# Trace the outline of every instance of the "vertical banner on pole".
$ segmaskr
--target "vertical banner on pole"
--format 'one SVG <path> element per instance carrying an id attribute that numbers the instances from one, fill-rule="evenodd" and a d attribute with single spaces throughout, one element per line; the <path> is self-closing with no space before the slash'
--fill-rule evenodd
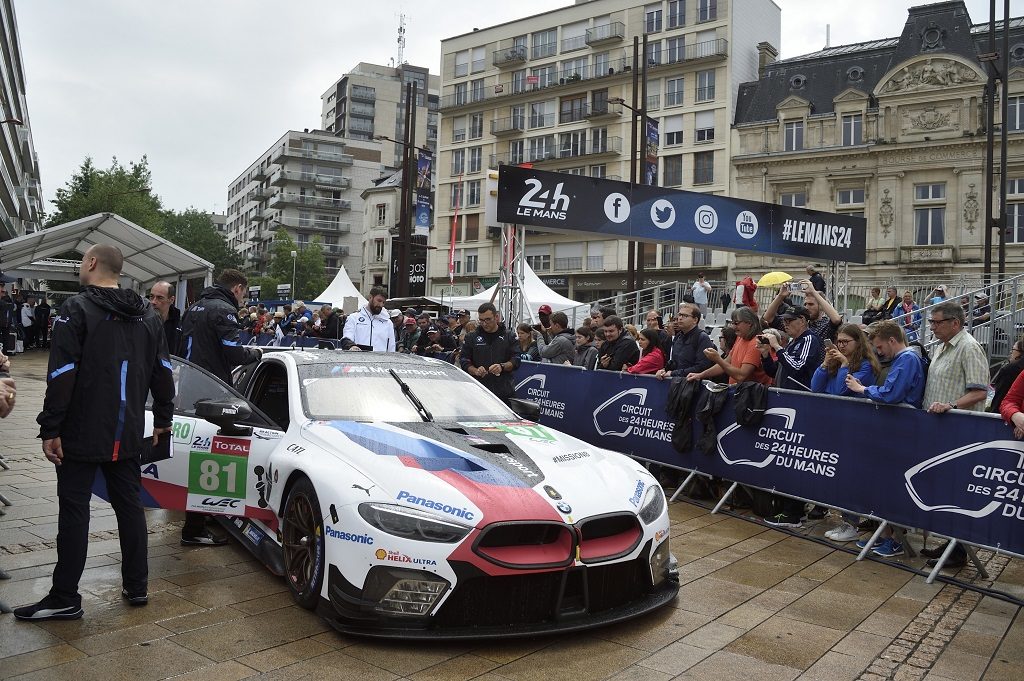
<path id="1" fill-rule="evenodd" d="M 455 245 L 457 241 L 457 234 L 459 214 L 462 198 L 462 175 L 458 176 L 458 189 L 456 192 L 456 198 L 452 220 L 448 260 L 448 272 L 450 285 L 454 285 L 455 255 Z"/>
<path id="2" fill-rule="evenodd" d="M 428 237 L 431 223 L 431 211 L 430 200 L 432 176 L 433 154 L 421 150 L 418 155 L 415 191 L 415 218 L 414 235 Z"/>
<path id="3" fill-rule="evenodd" d="M 659 123 L 657 119 L 652 119 L 648 118 L 646 127 L 645 160 L 644 184 L 651 186 L 657 185 L 658 160 L 659 136 Z"/>

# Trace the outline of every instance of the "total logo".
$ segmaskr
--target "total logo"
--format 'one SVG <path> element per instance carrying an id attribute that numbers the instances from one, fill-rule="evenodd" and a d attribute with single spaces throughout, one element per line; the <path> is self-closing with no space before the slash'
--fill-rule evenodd
<path id="1" fill-rule="evenodd" d="M 250 449 L 250 441 L 242 438 L 234 438 L 230 437 L 214 436 L 212 440 L 211 453 L 218 454 L 240 456 L 248 456 Z"/>
<path id="2" fill-rule="evenodd" d="M 620 224 L 626 221 L 629 217 L 631 211 L 631 207 L 628 199 L 625 195 L 616 192 L 609 195 L 604 202 L 604 211 L 608 220 L 616 224 Z"/>
<path id="3" fill-rule="evenodd" d="M 666 199 L 658 199 L 652 205 L 650 211 L 650 216 L 654 225 L 660 229 L 668 229 L 672 227 L 675 222 L 676 216 L 676 210 L 672 204 Z"/>

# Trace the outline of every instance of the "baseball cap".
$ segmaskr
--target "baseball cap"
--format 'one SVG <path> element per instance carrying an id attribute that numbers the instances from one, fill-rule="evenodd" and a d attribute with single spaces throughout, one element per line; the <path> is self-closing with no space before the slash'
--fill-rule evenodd
<path id="1" fill-rule="evenodd" d="M 794 307 L 787 310 L 783 315 L 783 319 L 794 319 L 798 317 L 802 317 L 806 320 L 810 321 L 810 314 L 804 307 Z"/>
<path id="2" fill-rule="evenodd" d="M 551 305 L 544 304 L 539 307 L 538 312 L 540 314 L 551 314 L 552 310 Z"/>
<path id="3" fill-rule="evenodd" d="M 432 324 L 427 328 L 427 333 L 439 333 L 439 329 L 436 325 Z"/>
<path id="4" fill-rule="evenodd" d="M 414 318 L 410 317 L 406 317 L 403 323 L 406 326 L 414 326 L 416 325 L 416 321 Z"/>
<path id="5" fill-rule="evenodd" d="M 304 302 L 300 300 L 295 300 L 293 306 L 295 308 L 305 307 L 305 303 Z"/>
<path id="6" fill-rule="evenodd" d="M 401 311 L 398 309 L 393 309 L 389 311 L 389 316 L 392 320 L 393 319 L 402 315 Z"/>
<path id="7" fill-rule="evenodd" d="M 467 316 L 471 315 L 470 314 L 469 310 L 465 309 L 461 309 L 456 312 L 456 313 L 458 317 Z"/>
<path id="8" fill-rule="evenodd" d="M 278 310 L 274 312 L 274 318 L 277 319 L 282 319 L 284 318 L 284 314 L 283 310 Z"/>

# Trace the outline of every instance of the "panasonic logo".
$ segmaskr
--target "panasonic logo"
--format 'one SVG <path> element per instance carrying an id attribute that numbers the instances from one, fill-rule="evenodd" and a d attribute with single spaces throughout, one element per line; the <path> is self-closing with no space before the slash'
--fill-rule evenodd
<path id="1" fill-rule="evenodd" d="M 397 500 L 420 506 L 468 520 L 473 520 L 475 514 L 471 511 L 465 508 L 459 508 L 429 499 L 414 496 L 402 489 L 397 496 Z"/>
<path id="2" fill-rule="evenodd" d="M 338 530 L 330 526 L 326 526 L 325 531 L 328 537 L 356 543 L 371 545 L 374 543 L 373 537 L 365 534 L 360 535 Z"/>

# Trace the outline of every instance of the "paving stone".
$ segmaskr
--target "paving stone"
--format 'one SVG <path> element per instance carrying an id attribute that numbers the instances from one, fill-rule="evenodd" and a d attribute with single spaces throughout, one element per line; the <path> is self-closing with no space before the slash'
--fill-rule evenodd
<path id="1" fill-rule="evenodd" d="M 63 664 L 70 661 L 85 657 L 85 653 L 67 644 L 57 645 L 18 655 L 1 658 L 0 663 L 0 679 L 5 679 L 22 674 Z"/>
<path id="2" fill-rule="evenodd" d="M 640 661 L 639 665 L 646 669 L 653 670 L 674 676 L 683 672 L 713 654 L 713 650 L 695 646 L 681 642 L 676 642 Z"/>
<path id="3" fill-rule="evenodd" d="M 516 681 L 535 678 L 536 671 L 540 669 L 560 669 L 559 676 L 576 681 L 585 681 L 589 679 L 601 679 L 621 671 L 645 657 L 642 651 L 608 641 L 604 641 L 584 636 L 570 640 L 560 640 L 552 645 L 520 658 L 501 667 L 497 671 L 500 675 Z"/>
<path id="4" fill-rule="evenodd" d="M 845 635 L 845 632 L 799 621 L 776 615 L 762 623 L 727 646 L 727 651 L 757 658 L 769 663 L 792 668 L 806 670 Z"/>
<path id="5" fill-rule="evenodd" d="M 468 653 L 444 661 L 440 663 L 409 675 L 409 679 L 416 681 L 465 681 L 478 678 L 480 675 L 496 669 L 499 665 L 493 661 L 473 654 Z M 642 671 L 635 666 L 622 672 L 623 674 L 631 670 L 635 672 Z M 642 670 L 647 674 L 652 670 Z M 623 681 L 631 677 L 621 677 Z"/>
<path id="6" fill-rule="evenodd" d="M 749 681 L 753 679 L 760 681 L 791 681 L 800 675 L 802 670 L 768 663 L 762 660 L 726 651 L 719 651 L 690 668 L 678 678 L 696 681 Z"/>

